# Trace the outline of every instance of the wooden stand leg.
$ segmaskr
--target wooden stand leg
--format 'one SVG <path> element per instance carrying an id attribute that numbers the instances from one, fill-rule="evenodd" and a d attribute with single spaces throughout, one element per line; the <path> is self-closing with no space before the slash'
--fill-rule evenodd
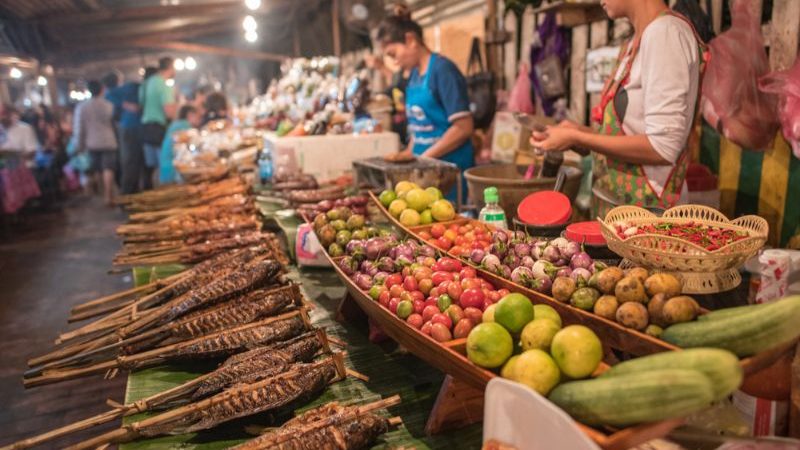
<path id="1" fill-rule="evenodd" d="M 788 436 L 795 438 L 800 438 L 800 344 L 798 344 L 795 350 L 794 356 L 791 365 L 791 388 L 789 408 L 790 408 L 789 427 Z"/>
<path id="2" fill-rule="evenodd" d="M 446 430 L 459 428 L 482 421 L 483 417 L 484 395 L 483 391 L 478 390 L 447 375 L 443 383 L 428 419 L 425 429 L 426 433 L 432 435 Z"/>
<path id="3" fill-rule="evenodd" d="M 338 306 L 335 318 L 338 322 L 347 322 L 356 325 L 366 322 L 367 317 L 356 301 L 352 298 L 351 294 L 347 292 Z"/>

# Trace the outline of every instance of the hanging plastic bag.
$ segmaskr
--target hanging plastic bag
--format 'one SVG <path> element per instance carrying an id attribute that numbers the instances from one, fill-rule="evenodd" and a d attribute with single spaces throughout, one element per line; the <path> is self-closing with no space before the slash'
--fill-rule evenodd
<path id="1" fill-rule="evenodd" d="M 510 93 L 507 111 L 531 114 L 535 113 L 535 107 L 531 98 L 531 84 L 529 76 L 529 66 L 525 63 L 521 63 L 519 67 L 519 74 Z"/>
<path id="2" fill-rule="evenodd" d="M 703 83 L 702 109 L 704 118 L 727 138 L 739 145 L 754 150 L 763 150 L 769 146 L 775 135 L 778 125 L 776 110 L 777 99 L 773 95 L 761 92 L 758 88 L 758 79 L 769 71 L 769 65 L 760 26 L 760 17 L 749 0 L 733 0 L 731 8 L 732 20 L 732 27 L 712 40 L 709 45 L 711 57 Z"/>
<path id="3" fill-rule="evenodd" d="M 782 128 L 783 135 L 791 144 L 795 157 L 800 158 L 800 58 L 798 58 L 792 67 L 784 71 L 770 73 L 759 80 L 759 86 L 762 91 L 777 95 L 779 99 L 778 108 L 778 114 Z"/>

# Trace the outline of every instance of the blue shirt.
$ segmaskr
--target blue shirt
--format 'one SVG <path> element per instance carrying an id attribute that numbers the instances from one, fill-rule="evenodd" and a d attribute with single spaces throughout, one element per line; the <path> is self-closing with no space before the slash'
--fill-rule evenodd
<path id="1" fill-rule="evenodd" d="M 128 129 L 140 126 L 140 113 L 128 111 L 122 107 L 124 101 L 138 105 L 139 103 L 139 83 L 133 82 L 127 82 L 122 85 L 108 91 L 105 98 L 110 101 L 114 106 L 114 116 L 119 122 L 121 128 Z"/>
<path id="2" fill-rule="evenodd" d="M 434 96 L 444 108 L 450 123 L 457 119 L 470 114 L 468 93 L 466 79 L 454 63 L 440 54 L 427 69 L 430 73 L 428 82 L 429 88 Z M 424 82 L 416 69 L 411 72 L 407 86 L 415 86 Z"/>
<path id="3" fill-rule="evenodd" d="M 179 181 L 178 175 L 175 171 L 173 162 L 174 156 L 174 152 L 173 148 L 174 144 L 174 133 L 192 128 L 188 121 L 183 119 L 179 119 L 172 122 L 167 129 L 164 139 L 162 143 L 161 152 L 159 158 L 159 177 L 160 183 L 174 183 Z"/>

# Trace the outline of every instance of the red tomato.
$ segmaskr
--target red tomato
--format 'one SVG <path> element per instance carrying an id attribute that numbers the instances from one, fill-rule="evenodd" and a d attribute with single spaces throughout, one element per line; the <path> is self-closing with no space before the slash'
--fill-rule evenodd
<path id="1" fill-rule="evenodd" d="M 470 231 L 466 233 L 465 232 L 464 236 L 467 240 L 467 241 L 471 242 L 475 240 L 476 238 L 476 234 L 474 231 Z"/>
<path id="2" fill-rule="evenodd" d="M 443 236 L 436 240 L 436 247 L 437 247 L 443 250 L 449 250 L 452 245 L 452 242 Z"/>
<path id="3" fill-rule="evenodd" d="M 433 281 L 434 286 L 438 286 L 445 281 L 451 281 L 453 278 L 453 274 L 449 272 L 443 271 L 434 271 L 430 279 Z"/>
<path id="4" fill-rule="evenodd" d="M 455 301 L 458 301 L 461 296 L 462 296 L 463 290 L 460 284 L 459 283 L 451 282 L 448 287 L 447 292 L 450 297 Z"/>
<path id="5" fill-rule="evenodd" d="M 436 262 L 435 258 L 431 257 L 425 257 L 422 263 L 425 267 L 431 268 L 435 263 Z"/>
<path id="6" fill-rule="evenodd" d="M 433 287 L 428 293 L 427 295 L 430 297 L 438 298 L 438 297 L 440 294 L 439 290 L 440 291 L 438 287 Z"/>
<path id="7" fill-rule="evenodd" d="M 464 225 L 465 229 L 469 232 L 469 231 L 473 231 L 476 228 L 474 224 L 470 222 L 468 222 L 468 223 Z"/>
<path id="8" fill-rule="evenodd" d="M 405 291 L 401 293 L 399 297 L 401 301 L 413 301 L 413 297 L 411 292 L 407 291 Z"/>
<path id="9" fill-rule="evenodd" d="M 467 251 L 463 246 L 457 245 L 452 247 L 449 251 L 452 254 L 459 256 L 464 256 L 467 252 Z"/>
<path id="10" fill-rule="evenodd" d="M 490 291 L 488 295 L 488 296 L 492 301 L 494 303 L 498 302 L 500 300 L 501 296 L 499 292 L 497 291 Z"/>
<path id="11" fill-rule="evenodd" d="M 490 298 L 486 298 L 481 309 L 484 311 L 490 306 L 494 303 Z"/>
<path id="12" fill-rule="evenodd" d="M 422 317 L 419 313 L 412 313 L 406 320 L 406 322 L 413 327 L 419 330 L 422 326 L 424 321 Z"/>
<path id="13" fill-rule="evenodd" d="M 403 267 L 403 268 L 401 272 L 402 277 L 404 278 L 412 274 L 412 270 L 411 265 Z"/>
<path id="14" fill-rule="evenodd" d="M 470 248 L 473 249 L 483 249 L 485 248 L 485 244 L 481 241 L 477 240 L 476 241 L 472 241 L 470 244 Z"/>
<path id="15" fill-rule="evenodd" d="M 378 300 L 380 304 L 386 307 L 388 307 L 389 302 L 391 298 L 391 296 L 388 290 L 383 292 L 382 292 Z"/>
<path id="16" fill-rule="evenodd" d="M 435 315 L 440 313 L 439 309 L 437 306 L 433 305 L 429 305 L 424 308 L 422 314 L 423 318 L 426 322 L 431 320 Z"/>
<path id="17" fill-rule="evenodd" d="M 418 289 L 418 283 L 415 277 L 410 275 L 405 277 L 403 283 L 403 287 L 408 291 L 414 291 Z"/>
<path id="18" fill-rule="evenodd" d="M 482 290 L 478 289 L 468 289 L 463 292 L 460 298 L 459 304 L 463 308 L 473 307 L 476 308 L 483 308 L 484 302 L 487 299 Z"/>
<path id="19" fill-rule="evenodd" d="M 398 305 L 401 300 L 397 298 L 392 298 L 389 303 L 388 307 L 390 311 L 394 314 L 396 314 L 397 308 Z"/>
<path id="20" fill-rule="evenodd" d="M 432 236 L 430 232 L 426 231 L 423 230 L 423 231 L 418 232 L 419 237 L 424 240 L 428 240 L 432 238 Z"/>
<path id="21" fill-rule="evenodd" d="M 421 326 L 420 331 L 423 333 L 427 335 L 430 335 L 431 331 L 432 323 L 429 321 L 427 321 Z"/>
<path id="22" fill-rule="evenodd" d="M 480 282 L 481 281 L 475 278 L 462 278 L 461 282 L 461 286 L 463 290 L 472 289 L 480 289 L 481 287 Z"/>
<path id="23" fill-rule="evenodd" d="M 394 273 L 385 278 L 384 285 L 388 288 L 390 288 L 395 285 L 403 283 L 402 282 L 402 276 L 398 273 Z"/>
<path id="24" fill-rule="evenodd" d="M 502 298 L 509 294 L 511 292 L 507 289 L 503 288 L 501 289 L 499 289 L 498 292 L 500 296 L 500 298 Z"/>
<path id="25" fill-rule="evenodd" d="M 462 235 L 458 235 L 454 240 L 454 244 L 457 246 L 462 246 L 467 243 L 468 243 L 468 240 Z"/>
<path id="26" fill-rule="evenodd" d="M 451 224 L 448 228 L 448 230 L 452 230 L 452 231 L 457 233 L 459 228 L 459 225 L 457 224 Z"/>
<path id="27" fill-rule="evenodd" d="M 424 265 L 416 267 L 413 271 L 413 276 L 418 283 L 424 279 L 429 279 L 434 271 L 429 267 Z"/>
<path id="28" fill-rule="evenodd" d="M 443 313 L 437 313 L 431 318 L 431 322 L 434 324 L 439 323 L 445 326 L 449 329 L 453 328 L 452 327 L 452 321 L 449 316 Z"/>
<path id="29" fill-rule="evenodd" d="M 414 301 L 413 302 L 413 309 L 414 313 L 419 314 L 423 312 L 425 306 L 425 302 L 423 301 L 416 300 Z"/>
<path id="30" fill-rule="evenodd" d="M 442 237 L 447 240 L 451 242 L 452 244 L 458 236 L 458 235 L 457 231 L 450 229 L 446 231 Z"/>
<path id="31" fill-rule="evenodd" d="M 468 266 L 465 266 L 460 270 L 459 275 L 462 280 L 468 278 L 476 278 L 477 274 L 476 270 L 472 267 Z"/>
<path id="32" fill-rule="evenodd" d="M 420 291 L 417 290 L 415 291 L 410 292 L 410 295 L 413 300 L 417 300 L 421 301 L 425 298 L 424 294 Z"/>
<path id="33" fill-rule="evenodd" d="M 470 230 L 465 226 L 459 226 L 457 230 L 458 234 L 461 235 L 465 234 Z"/>
<path id="34" fill-rule="evenodd" d="M 424 305 L 425 307 L 429 306 L 433 306 L 437 308 L 438 310 L 438 305 L 437 298 L 433 297 L 429 297 L 425 299 Z"/>
<path id="35" fill-rule="evenodd" d="M 488 281 L 482 278 L 480 279 L 481 287 L 481 288 L 491 290 L 495 289 L 494 288 Z"/>
<path id="36" fill-rule="evenodd" d="M 442 236 L 446 230 L 443 224 L 439 223 L 435 224 L 434 223 L 430 229 L 431 234 L 434 238 L 438 238 Z"/>
<path id="37" fill-rule="evenodd" d="M 430 278 L 426 278 L 419 281 L 419 289 L 423 294 L 428 295 L 431 291 L 433 288 L 433 283 L 431 279 Z"/>
<path id="38" fill-rule="evenodd" d="M 397 284 L 392 286 L 389 290 L 390 296 L 393 297 L 400 297 L 400 296 L 405 290 L 401 284 Z"/>
<path id="39" fill-rule="evenodd" d="M 462 263 L 458 260 L 454 258 L 446 257 L 441 257 L 437 262 L 433 269 L 438 271 L 455 272 L 459 272 L 463 267 Z"/>

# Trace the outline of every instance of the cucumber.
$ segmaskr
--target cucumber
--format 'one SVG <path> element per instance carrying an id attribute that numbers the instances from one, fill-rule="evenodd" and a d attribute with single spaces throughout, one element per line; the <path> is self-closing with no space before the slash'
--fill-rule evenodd
<path id="1" fill-rule="evenodd" d="M 759 308 L 763 308 L 770 305 L 770 303 L 763 304 L 758 304 L 741 306 L 721 309 L 704 314 L 698 316 L 698 320 L 702 321 L 723 319 L 747 313 Z"/>
<path id="2" fill-rule="evenodd" d="M 683 369 L 661 369 L 643 372 L 637 372 L 616 376 L 595 378 L 590 380 L 570 382 L 557 386 L 548 398 L 578 421 L 591 426 L 608 425 L 622 427 L 640 423 L 658 421 L 683 416 L 709 406 L 714 399 L 714 391 L 708 378 L 700 371 Z"/>
<path id="3" fill-rule="evenodd" d="M 699 347 L 715 347 L 729 350 L 741 357 L 749 356 L 800 337 L 800 296 L 791 296 L 753 309 L 751 311 L 718 319 L 682 323 L 671 326 L 662 333 L 661 338 L 665 341 L 684 348 Z"/>
<path id="4" fill-rule="evenodd" d="M 686 350 L 660 353 L 630 360 L 617 364 L 601 375 L 601 377 L 610 377 L 621 376 L 631 373 L 646 372 L 663 369 L 683 369 L 696 370 L 707 376 L 714 391 L 714 401 L 720 400 L 728 396 L 739 387 L 743 380 L 743 372 L 738 358 L 732 353 L 726 350 L 711 348 L 696 348 Z"/>

